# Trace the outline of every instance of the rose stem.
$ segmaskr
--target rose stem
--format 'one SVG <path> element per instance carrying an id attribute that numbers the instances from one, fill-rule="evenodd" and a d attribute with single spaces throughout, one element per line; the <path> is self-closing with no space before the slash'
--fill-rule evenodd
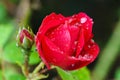
<path id="1" fill-rule="evenodd" d="M 39 62 L 41 63 L 37 66 L 33 72 L 33 73 L 37 73 L 39 70 L 44 68 L 44 63 L 43 62 Z"/>
<path id="2" fill-rule="evenodd" d="M 29 74 L 29 67 L 28 69 L 29 65 L 29 55 L 25 53 L 24 58 L 24 70 L 23 71 L 25 76 L 28 78 Z"/>

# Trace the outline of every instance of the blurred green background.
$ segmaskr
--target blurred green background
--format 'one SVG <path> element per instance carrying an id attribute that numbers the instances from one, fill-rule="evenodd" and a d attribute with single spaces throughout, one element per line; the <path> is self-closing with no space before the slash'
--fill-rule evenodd
<path id="1" fill-rule="evenodd" d="M 24 60 L 20 50 L 16 46 L 16 42 L 15 40 L 19 25 L 19 24 L 24 23 L 28 23 L 26 24 L 30 25 L 36 35 L 36 33 L 44 17 L 52 12 L 60 13 L 66 16 L 69 16 L 75 14 L 75 13 L 84 12 L 89 15 L 93 19 L 94 23 L 93 30 L 94 36 L 94 40 L 99 44 L 100 48 L 100 53 L 96 60 L 94 62 L 87 66 L 90 72 L 89 75 L 90 73 L 91 80 L 120 80 L 120 0 L 0 0 L 0 80 L 25 80 L 25 78 L 22 73 L 20 67 L 16 64 L 22 64 Z M 40 61 L 39 57 L 35 49 L 35 47 L 33 47 L 32 51 L 32 55 L 30 57 L 30 61 L 29 61 L 31 68 L 32 66 L 31 71 Z M 50 73 L 50 77 L 49 78 L 44 80 L 61 80 L 61 79 L 56 71 L 57 70 L 51 70 L 46 73 Z M 88 79 L 84 79 L 84 78 L 80 80 L 90 80 Z M 61 73 L 63 71 L 60 71 L 60 75 Z M 4 75 L 4 78 L 1 77 Z M 80 79 L 76 79 L 74 80 L 78 80 Z M 74 72 L 71 73 L 74 74 Z"/>

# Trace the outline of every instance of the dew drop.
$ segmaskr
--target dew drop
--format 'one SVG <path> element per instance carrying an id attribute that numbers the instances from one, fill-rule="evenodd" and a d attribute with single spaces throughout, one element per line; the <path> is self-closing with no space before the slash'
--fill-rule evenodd
<path id="1" fill-rule="evenodd" d="M 83 16 L 80 20 L 81 23 L 85 23 L 87 20 L 88 19 L 84 17 Z"/>
<path id="2" fill-rule="evenodd" d="M 95 22 L 92 21 L 91 23 L 93 24 Z"/>
<path id="3" fill-rule="evenodd" d="M 83 59 L 88 59 L 89 57 L 87 54 L 83 56 Z"/>
<path id="4" fill-rule="evenodd" d="M 52 51 L 54 51 L 56 50 L 52 48 Z"/>
<path id="5" fill-rule="evenodd" d="M 88 49 L 89 48 L 92 46 L 88 45 Z"/>
<path id="6" fill-rule="evenodd" d="M 79 26 L 79 23 L 75 23 L 75 26 Z"/>
<path id="7" fill-rule="evenodd" d="M 74 44 L 77 45 L 78 41 L 75 41 Z"/>
<path id="8" fill-rule="evenodd" d="M 71 23 L 72 21 L 72 19 L 69 19 L 68 23 Z"/>
<path id="9" fill-rule="evenodd" d="M 74 67 L 76 65 L 73 64 L 70 66 Z"/>
<path id="10" fill-rule="evenodd" d="M 79 55 L 78 58 L 81 59 L 82 57 L 83 56 Z"/>
<path id="11" fill-rule="evenodd" d="M 89 19 L 92 21 L 93 21 L 93 19 Z"/>
<path id="12" fill-rule="evenodd" d="M 50 33 L 53 34 L 54 34 L 54 32 Z"/>
<path id="13" fill-rule="evenodd" d="M 93 39 L 90 41 L 94 43 L 94 40 Z"/>
<path id="14" fill-rule="evenodd" d="M 86 27 L 87 30 L 90 28 Z"/>
<path id="15" fill-rule="evenodd" d="M 89 56 L 90 59 L 94 58 L 92 57 L 94 56 Z"/>
<path id="16" fill-rule="evenodd" d="M 60 53 L 63 54 L 63 51 Z"/>
<path id="17" fill-rule="evenodd" d="M 66 48 L 67 47 L 70 45 L 66 44 Z"/>
<path id="18" fill-rule="evenodd" d="M 74 18 L 76 16 L 74 15 L 71 17 Z"/>
<path id="19" fill-rule="evenodd" d="M 73 56 L 70 58 L 75 59 L 75 57 Z"/>
<path id="20" fill-rule="evenodd" d="M 82 57 L 84 58 L 82 59 L 89 60 L 93 58 L 91 55 L 87 54 L 86 54 Z"/>

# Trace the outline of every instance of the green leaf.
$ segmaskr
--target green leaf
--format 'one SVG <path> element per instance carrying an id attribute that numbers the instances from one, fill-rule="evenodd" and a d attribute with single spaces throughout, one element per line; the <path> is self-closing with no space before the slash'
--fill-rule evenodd
<path id="1" fill-rule="evenodd" d="M 20 48 L 16 46 L 16 41 L 14 40 L 12 41 L 8 44 L 7 45 L 4 50 L 4 59 L 9 62 L 14 63 L 18 62 L 19 63 L 23 63 L 24 61 L 24 57 L 22 52 Z M 36 64 L 40 62 L 40 59 L 38 54 L 35 50 L 34 47 L 30 56 L 30 59 L 29 64 L 32 65 Z"/>
<path id="2" fill-rule="evenodd" d="M 115 73 L 115 80 L 120 80 L 120 68 L 118 68 Z"/>
<path id="3" fill-rule="evenodd" d="M 71 73 L 74 77 L 76 80 L 90 80 L 90 74 L 89 70 L 85 67 L 83 68 L 82 68 L 79 70 L 72 71 Z"/>
<path id="4" fill-rule="evenodd" d="M 7 70 L 9 69 L 5 70 L 5 75 L 4 73 L 6 80 L 25 80 L 25 77 L 21 74 L 12 69 Z"/>
<path id="5" fill-rule="evenodd" d="M 72 74 L 59 68 L 57 66 L 57 70 L 59 74 L 63 80 L 75 80 L 72 75 Z"/>
<path id="6" fill-rule="evenodd" d="M 23 54 L 22 54 L 20 49 L 16 46 L 16 43 L 14 39 L 13 41 L 12 41 L 9 43 L 7 45 L 4 50 L 4 59 L 9 62 L 14 63 L 18 62 L 19 63 L 23 63 L 24 62 L 24 58 Z"/>
<path id="7" fill-rule="evenodd" d="M 39 56 L 36 50 L 35 51 L 35 46 L 33 46 L 31 56 L 30 54 L 30 59 L 29 64 L 33 65 L 39 63 L 41 61 Z"/>
<path id="8" fill-rule="evenodd" d="M 8 69 L 10 70 L 5 70 L 5 75 L 4 73 L 6 80 L 25 80 L 25 77 L 21 74 L 12 69 Z M 0 69 L 0 80 L 2 80 L 2 71 Z"/>
<path id="9" fill-rule="evenodd" d="M 4 23 L 6 19 L 7 15 L 7 11 L 4 4 L 2 3 L 0 3 L 0 23 Z"/>
<path id="10" fill-rule="evenodd" d="M 9 23 L 10 24 L 0 24 L 0 47 L 1 49 L 4 45 L 8 38 L 9 36 L 10 38 L 10 35 L 13 30 L 13 24 Z"/>
<path id="11" fill-rule="evenodd" d="M 57 68 L 58 72 L 63 80 L 91 80 L 90 75 L 90 74 L 89 70 L 85 67 L 78 70 L 70 71 L 65 71 L 59 68 Z"/>

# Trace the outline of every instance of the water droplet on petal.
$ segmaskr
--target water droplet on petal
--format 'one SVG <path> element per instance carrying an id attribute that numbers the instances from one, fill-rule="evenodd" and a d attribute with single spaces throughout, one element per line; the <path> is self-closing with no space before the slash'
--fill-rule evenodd
<path id="1" fill-rule="evenodd" d="M 73 64 L 70 66 L 74 67 L 76 65 Z"/>
<path id="2" fill-rule="evenodd" d="M 54 32 L 50 33 L 53 34 L 54 34 Z"/>
<path id="3" fill-rule="evenodd" d="M 76 16 L 74 15 L 71 17 L 74 18 Z"/>
<path id="4" fill-rule="evenodd" d="M 79 26 L 79 23 L 75 23 L 75 26 Z"/>
<path id="5" fill-rule="evenodd" d="M 90 28 L 86 27 L 87 30 Z"/>
<path id="6" fill-rule="evenodd" d="M 85 54 L 83 57 L 83 59 L 87 60 L 91 60 L 89 59 L 94 58 L 89 54 Z"/>
<path id="7" fill-rule="evenodd" d="M 74 44 L 77 45 L 78 41 L 75 41 Z"/>
<path id="8" fill-rule="evenodd" d="M 63 51 L 60 53 L 63 54 Z"/>
<path id="9" fill-rule="evenodd" d="M 72 19 L 69 19 L 68 23 L 71 23 L 72 21 Z"/>
<path id="10" fill-rule="evenodd" d="M 92 46 L 88 45 L 88 49 L 89 48 Z"/>
<path id="11" fill-rule="evenodd" d="M 90 41 L 94 43 L 94 40 L 93 39 Z"/>
<path id="12" fill-rule="evenodd" d="M 73 56 L 70 58 L 75 59 L 75 57 Z"/>
<path id="13" fill-rule="evenodd" d="M 52 48 L 53 52 L 54 51 L 56 50 Z"/>
<path id="14" fill-rule="evenodd" d="M 83 59 L 88 59 L 88 55 L 87 54 L 83 56 Z"/>
<path id="15" fill-rule="evenodd" d="M 93 24 L 95 22 L 92 21 L 91 23 Z"/>
<path id="16" fill-rule="evenodd" d="M 69 47 L 68 43 L 67 45 L 66 43 L 66 47 Z"/>
<path id="17" fill-rule="evenodd" d="M 81 23 L 85 23 L 87 20 L 88 19 L 84 17 L 83 16 L 80 20 Z"/>
<path id="18" fill-rule="evenodd" d="M 92 21 L 94 19 L 91 18 L 90 20 Z"/>
<path id="19" fill-rule="evenodd" d="M 79 55 L 78 58 L 81 59 L 82 57 L 83 56 Z"/>

